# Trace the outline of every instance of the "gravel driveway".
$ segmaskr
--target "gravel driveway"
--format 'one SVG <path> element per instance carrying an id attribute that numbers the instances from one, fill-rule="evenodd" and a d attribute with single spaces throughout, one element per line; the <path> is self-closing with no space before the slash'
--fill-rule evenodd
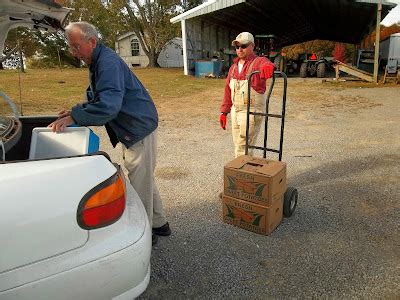
<path id="1" fill-rule="evenodd" d="M 157 180 L 173 234 L 169 237 L 160 237 L 157 245 L 153 247 L 151 282 L 141 299 L 204 299 L 327 298 L 400 298 L 400 234 L 399 229 L 400 159 L 400 86 L 370 88 L 323 83 L 315 79 L 289 78 L 288 99 L 283 161 L 287 163 L 289 184 L 299 190 L 299 204 L 293 216 L 284 220 L 270 236 L 260 235 L 222 223 L 222 208 L 218 193 L 222 191 L 223 165 L 234 157 L 230 131 L 221 130 L 218 123 L 218 110 L 223 90 L 208 90 L 190 97 L 156 101 L 160 115 Z M 102 146 L 117 161 L 120 157 L 120 147 L 112 151 L 105 137 Z M 276 140 L 277 132 L 271 129 L 272 140 Z"/>

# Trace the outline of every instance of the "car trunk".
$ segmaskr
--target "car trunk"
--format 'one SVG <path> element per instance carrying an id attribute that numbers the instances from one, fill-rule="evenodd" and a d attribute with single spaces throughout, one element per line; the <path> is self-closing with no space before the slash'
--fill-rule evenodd
<path id="1" fill-rule="evenodd" d="M 25 160 L 29 159 L 29 154 L 31 141 L 32 133 L 33 128 L 38 127 L 45 127 L 57 118 L 54 116 L 45 116 L 25 117 L 23 116 L 19 118 L 22 124 L 22 135 L 20 139 L 14 147 L 7 153 L 6 157 L 6 161 Z"/>
<path id="2" fill-rule="evenodd" d="M 0 199 L 0 238 L 2 246 L 0 258 L 0 273 L 20 267 L 82 247 L 87 241 L 89 237 L 88 231 L 79 227 L 77 220 L 77 212 L 81 199 L 92 189 L 112 176 L 116 171 L 115 167 L 103 154 L 33 160 L 28 160 L 33 127 L 46 127 L 55 117 L 22 117 L 22 136 L 15 146 L 6 155 L 6 161 L 0 164 L 0 190 L 2 195 Z"/>

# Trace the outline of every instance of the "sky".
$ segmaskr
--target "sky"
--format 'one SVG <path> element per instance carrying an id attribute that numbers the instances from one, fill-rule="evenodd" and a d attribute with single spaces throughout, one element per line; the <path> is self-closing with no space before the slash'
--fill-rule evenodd
<path id="1" fill-rule="evenodd" d="M 381 24 L 388 27 L 394 24 L 396 24 L 400 26 L 400 0 L 391 0 L 391 2 L 397 3 L 397 6 L 391 10 L 387 16 L 382 20 Z"/>

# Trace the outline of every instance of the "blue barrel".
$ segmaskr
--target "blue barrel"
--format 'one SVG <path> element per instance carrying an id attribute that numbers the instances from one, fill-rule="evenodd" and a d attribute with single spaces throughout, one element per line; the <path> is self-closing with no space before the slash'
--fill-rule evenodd
<path id="1" fill-rule="evenodd" d="M 195 76 L 198 77 L 202 77 L 211 76 L 209 75 L 216 77 L 220 76 L 222 67 L 222 62 L 220 61 L 216 61 L 212 60 L 214 61 L 195 61 Z"/>

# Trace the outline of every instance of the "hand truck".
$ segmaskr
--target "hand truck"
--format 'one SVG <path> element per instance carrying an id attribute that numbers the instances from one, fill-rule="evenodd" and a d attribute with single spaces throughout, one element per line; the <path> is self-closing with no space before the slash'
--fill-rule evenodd
<path id="1" fill-rule="evenodd" d="M 266 101 L 265 112 L 254 112 L 250 111 L 250 103 L 251 79 L 253 75 L 260 73 L 260 71 L 253 71 L 250 75 L 248 81 L 247 115 L 246 126 L 246 138 L 245 155 L 248 155 L 248 149 L 254 149 L 263 150 L 263 158 L 266 158 L 266 153 L 269 152 L 278 153 L 279 161 L 282 160 L 284 128 L 286 108 L 287 77 L 285 73 L 278 71 L 274 71 L 271 84 L 268 92 Z M 264 136 L 263 147 L 253 145 L 249 145 L 249 127 L 250 115 L 259 116 L 264 117 Z M 275 76 L 282 77 L 284 82 L 283 89 L 283 94 L 281 114 L 273 114 L 269 113 L 270 98 L 275 84 Z M 268 132 L 268 124 L 269 118 L 277 118 L 281 119 L 279 149 L 269 148 L 267 144 Z M 293 213 L 297 205 L 298 196 L 298 192 L 296 188 L 288 186 L 284 194 L 283 213 L 284 217 L 290 217 Z"/>

